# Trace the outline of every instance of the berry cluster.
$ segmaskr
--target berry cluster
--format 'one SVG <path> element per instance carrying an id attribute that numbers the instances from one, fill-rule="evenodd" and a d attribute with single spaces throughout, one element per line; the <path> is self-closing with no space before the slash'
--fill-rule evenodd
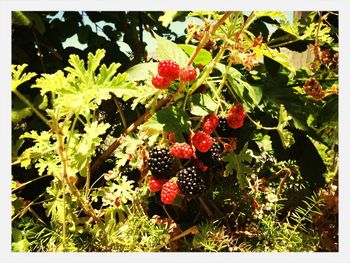
<path id="1" fill-rule="evenodd" d="M 191 82 L 195 80 L 197 76 L 197 72 L 196 71 L 193 67 L 189 66 L 188 66 L 181 68 L 180 67 L 175 61 L 169 60 L 164 60 L 158 63 L 158 74 L 154 76 L 153 76 L 151 81 L 154 87 L 158 89 L 164 89 L 168 88 L 173 81 L 179 78 L 183 81 L 186 82 Z"/>
<path id="2" fill-rule="evenodd" d="M 222 161 L 222 155 L 224 151 L 228 151 L 235 150 L 235 147 L 227 147 L 227 144 L 232 145 L 226 142 L 234 139 L 234 132 L 237 128 L 242 127 L 246 115 L 245 111 L 241 105 L 237 104 L 232 106 L 226 118 L 212 114 L 207 115 L 204 119 L 201 125 L 201 129 L 189 136 L 187 142 L 177 142 L 174 132 L 168 132 L 167 139 L 171 145 L 169 149 L 162 147 L 156 147 L 149 152 L 148 166 L 152 174 L 148 182 L 149 188 L 152 192 L 160 192 L 161 201 L 165 204 L 172 204 L 177 195 L 181 195 L 190 198 L 196 198 L 202 195 L 207 188 L 208 180 L 206 175 L 207 171 L 210 167 L 217 169 Z M 182 163 L 181 159 L 188 159 Z M 166 70 L 162 69 L 163 75 Z"/>

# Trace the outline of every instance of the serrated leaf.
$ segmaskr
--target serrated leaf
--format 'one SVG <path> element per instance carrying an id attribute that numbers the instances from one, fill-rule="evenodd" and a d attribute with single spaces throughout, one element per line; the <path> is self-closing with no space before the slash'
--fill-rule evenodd
<path id="1" fill-rule="evenodd" d="M 172 60 L 176 62 L 181 66 L 185 66 L 189 60 L 189 58 L 186 54 L 177 44 L 162 37 L 161 37 L 155 33 L 154 34 L 157 41 L 157 51 L 159 56 L 161 60 Z"/>
<path id="2" fill-rule="evenodd" d="M 247 185 L 247 175 L 251 174 L 254 170 L 252 168 L 248 166 L 251 162 L 253 157 L 249 154 L 248 149 L 248 142 L 246 142 L 242 150 L 241 150 L 239 154 L 237 154 L 234 152 L 230 152 L 222 159 L 227 162 L 228 162 L 225 169 L 224 176 L 227 176 L 234 173 L 233 172 L 235 169 L 237 178 L 241 190 L 243 190 Z"/>
<path id="3" fill-rule="evenodd" d="M 159 111 L 154 114 L 141 128 L 143 130 L 151 129 L 152 130 L 165 131 L 180 132 L 185 131 L 183 132 L 189 131 L 191 124 L 188 116 L 184 110 L 172 106 L 165 109 Z"/>
<path id="4" fill-rule="evenodd" d="M 208 64 L 213 60 L 212 56 L 210 52 L 204 49 L 201 49 L 198 53 L 193 62 L 196 64 L 200 64 L 204 66 Z M 192 56 L 192 55 L 195 51 L 197 47 L 193 45 L 185 44 L 179 44 L 179 48 L 180 47 L 186 52 L 188 56 Z"/>
<path id="5" fill-rule="evenodd" d="M 134 66 L 128 69 L 126 72 L 127 73 L 129 77 L 128 79 L 131 81 L 140 81 L 149 78 L 150 74 L 150 72 L 154 74 L 155 76 L 157 73 L 157 71 L 158 63 L 153 62 L 149 62 L 147 63 L 141 63 Z"/>
<path id="6" fill-rule="evenodd" d="M 21 65 L 12 65 L 11 68 L 12 80 L 11 85 L 11 89 L 12 91 L 16 90 L 18 86 L 25 82 L 30 80 L 32 78 L 38 74 L 30 72 L 28 73 L 23 73 L 24 69 L 28 66 L 27 64 L 23 64 Z"/>
<path id="7" fill-rule="evenodd" d="M 207 94 L 199 93 L 195 93 L 191 98 L 190 108 L 190 112 L 192 115 L 199 116 L 204 116 L 209 114 L 215 111 L 217 106 L 216 102 Z"/>
<path id="8" fill-rule="evenodd" d="M 261 151 L 265 152 L 272 151 L 272 144 L 271 137 L 269 135 L 265 134 L 264 135 L 260 133 L 254 138 L 254 140 L 258 146 Z"/>

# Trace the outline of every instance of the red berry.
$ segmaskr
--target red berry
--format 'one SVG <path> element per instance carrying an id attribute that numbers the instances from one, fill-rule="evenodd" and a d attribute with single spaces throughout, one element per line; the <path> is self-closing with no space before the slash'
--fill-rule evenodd
<path id="1" fill-rule="evenodd" d="M 164 183 L 164 184 L 161 191 L 161 201 L 165 204 L 171 204 L 178 194 L 180 193 L 179 188 L 177 184 L 177 180 L 175 179 L 171 179 Z"/>
<path id="2" fill-rule="evenodd" d="M 196 79 L 197 75 L 197 74 L 196 70 L 192 67 L 191 66 L 187 66 L 185 67 L 180 69 L 179 76 L 181 80 L 185 81 L 192 82 Z"/>
<path id="3" fill-rule="evenodd" d="M 159 74 L 157 75 L 152 77 L 152 83 L 155 88 L 160 89 L 165 89 L 169 87 L 172 81 L 171 80 L 161 76 Z"/>
<path id="4" fill-rule="evenodd" d="M 219 119 L 217 115 L 213 114 L 209 114 L 211 115 L 206 116 L 202 125 L 202 130 L 206 133 L 210 135 L 216 128 L 218 124 Z"/>
<path id="5" fill-rule="evenodd" d="M 176 62 L 169 60 L 165 60 L 158 63 L 158 74 L 161 76 L 171 80 L 172 81 L 178 78 L 179 76 L 179 72 L 180 68 L 178 64 Z"/>
<path id="6" fill-rule="evenodd" d="M 188 159 L 192 157 L 194 153 L 193 149 L 192 149 L 191 145 L 190 145 L 186 143 L 175 143 L 172 147 L 170 153 L 175 157 L 181 159 Z"/>
<path id="7" fill-rule="evenodd" d="M 162 187 L 166 180 L 167 179 L 160 179 L 153 176 L 151 177 L 150 178 L 148 184 L 149 188 L 152 192 L 156 192 L 161 191 Z"/>
<path id="8" fill-rule="evenodd" d="M 237 129 L 243 126 L 244 122 L 244 116 L 242 119 L 242 115 L 237 114 L 233 113 L 229 113 L 227 117 L 227 121 L 228 125 L 232 128 Z"/>
<path id="9" fill-rule="evenodd" d="M 243 107 L 239 104 L 236 104 L 232 106 L 230 110 L 230 113 L 236 114 L 240 116 L 241 118 L 245 118 L 246 117 L 246 113 Z"/>
<path id="10" fill-rule="evenodd" d="M 197 131 L 192 138 L 192 142 L 196 149 L 201 152 L 206 152 L 212 147 L 213 143 L 212 138 L 207 134 L 201 131 Z"/>

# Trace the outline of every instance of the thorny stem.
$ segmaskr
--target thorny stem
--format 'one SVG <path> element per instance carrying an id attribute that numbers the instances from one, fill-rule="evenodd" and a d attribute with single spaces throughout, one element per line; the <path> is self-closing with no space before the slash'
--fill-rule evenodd
<path id="1" fill-rule="evenodd" d="M 62 179 L 61 177 L 63 196 L 63 218 L 62 233 L 63 237 L 62 238 L 63 250 L 65 250 L 66 236 L 66 186 L 65 182 L 66 183 L 68 175 L 67 174 L 68 163 L 67 162 L 67 158 L 65 154 L 65 151 L 63 139 L 63 135 L 58 123 L 56 123 L 57 128 L 56 126 L 55 132 L 57 136 L 57 151 L 61 160 L 62 168 Z"/>
<path id="2" fill-rule="evenodd" d="M 68 160 L 66 155 L 66 151 L 64 145 L 63 135 L 62 130 L 58 123 L 56 123 L 54 130 L 54 131 L 57 136 L 57 147 L 58 155 L 59 155 L 62 166 L 62 175 L 63 201 L 65 206 L 65 190 L 66 184 L 67 184 L 71 193 L 77 198 L 77 202 L 79 206 L 83 209 L 85 213 L 91 216 L 94 221 L 98 224 L 100 220 L 96 215 L 93 209 L 89 203 L 87 203 L 81 198 L 80 193 L 77 187 L 69 180 L 68 175 Z M 63 235 L 63 243 L 65 242 L 66 234 L 65 208 L 64 206 Z"/>

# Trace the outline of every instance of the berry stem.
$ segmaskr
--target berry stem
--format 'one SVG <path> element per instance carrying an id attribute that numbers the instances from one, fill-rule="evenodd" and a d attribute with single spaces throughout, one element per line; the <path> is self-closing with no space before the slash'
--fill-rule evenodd
<path id="1" fill-rule="evenodd" d="M 13 89 L 12 92 L 14 92 L 17 97 L 25 104 L 30 107 L 33 111 L 45 124 L 51 128 L 53 128 L 52 127 L 48 119 L 41 114 L 39 110 L 37 110 L 31 102 L 23 95 L 16 89 Z"/>
<path id="2" fill-rule="evenodd" d="M 124 129 L 127 129 L 127 124 L 125 116 L 122 108 L 119 101 L 115 95 L 112 96 L 112 97 L 115 104 L 116 104 L 120 118 L 122 122 Z"/>
<path id="3" fill-rule="evenodd" d="M 211 211 L 202 198 L 203 197 L 199 197 L 198 199 L 200 203 L 204 209 L 204 210 L 210 219 L 211 218 L 213 217 L 213 215 Z"/>

